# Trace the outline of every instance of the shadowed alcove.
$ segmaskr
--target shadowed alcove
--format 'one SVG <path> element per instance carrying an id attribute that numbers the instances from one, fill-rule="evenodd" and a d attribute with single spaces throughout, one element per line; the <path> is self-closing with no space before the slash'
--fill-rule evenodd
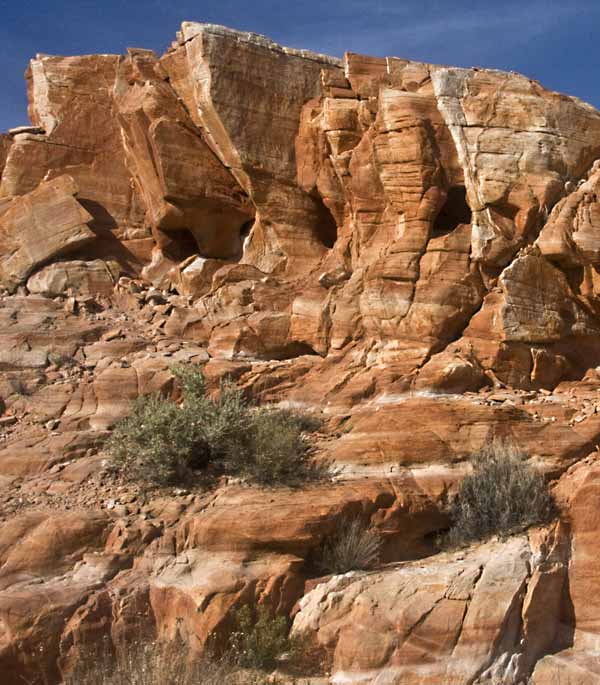
<path id="1" fill-rule="evenodd" d="M 462 224 L 470 224 L 472 219 L 472 213 L 466 199 L 466 190 L 464 186 L 454 186 L 448 190 L 446 201 L 440 210 L 434 222 L 432 233 L 432 237 L 439 237 L 451 233 L 458 226 Z"/>

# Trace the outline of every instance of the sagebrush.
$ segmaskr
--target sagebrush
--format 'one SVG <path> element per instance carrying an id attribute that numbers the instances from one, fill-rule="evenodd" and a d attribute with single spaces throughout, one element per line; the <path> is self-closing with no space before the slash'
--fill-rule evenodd
<path id="1" fill-rule="evenodd" d="M 267 408 L 260 408 L 251 413 L 248 440 L 248 448 L 237 452 L 230 465 L 233 472 L 239 473 L 243 477 L 263 485 L 279 484 L 296 485 L 306 481 L 320 479 L 327 471 L 327 465 L 310 459 L 311 446 L 304 436 L 304 426 L 308 423 L 304 417 L 285 411 Z"/>
<path id="2" fill-rule="evenodd" d="M 307 430 L 314 431 L 319 427 L 316 419 L 294 412 L 265 407 L 254 408 L 245 400 L 242 393 L 230 383 L 223 383 L 216 397 L 207 396 L 201 371 L 195 367 L 179 367 L 174 369 L 182 388 L 181 403 L 156 395 L 137 398 L 130 415 L 117 425 L 105 447 L 115 464 L 136 480 L 161 485 L 188 483 L 196 474 L 213 475 L 224 474 L 237 475 L 262 485 L 296 485 L 307 480 L 321 478 L 327 471 L 327 466 L 313 461 L 311 443 L 304 437 Z"/>
<path id="3" fill-rule="evenodd" d="M 373 567 L 379 560 L 383 540 L 377 530 L 363 521 L 361 517 L 346 518 L 339 524 L 333 536 L 325 542 L 318 555 L 316 565 L 319 571 L 328 574 L 340 574 L 355 570 L 367 570 Z"/>
<path id="4" fill-rule="evenodd" d="M 555 509 L 554 502 L 543 476 L 527 463 L 525 454 L 512 444 L 496 440 L 472 457 L 472 473 L 463 480 L 450 506 L 451 527 L 446 540 L 451 544 L 465 544 L 472 541 L 484 539 L 496 534 L 506 535 L 533 525 L 546 523 L 552 518 Z"/>

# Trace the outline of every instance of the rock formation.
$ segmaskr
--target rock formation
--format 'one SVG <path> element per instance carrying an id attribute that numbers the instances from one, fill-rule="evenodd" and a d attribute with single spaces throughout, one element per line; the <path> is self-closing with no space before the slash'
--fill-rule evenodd
<path id="1" fill-rule="evenodd" d="M 600 682 L 600 607 L 597 603 L 600 445 L 600 280 L 600 112 L 575 98 L 554 93 L 522 75 L 347 54 L 341 60 L 280 46 L 265 38 L 210 25 L 186 23 L 165 55 L 131 48 L 126 55 L 36 56 L 27 72 L 30 125 L 0 135 L 0 518 L 0 670 L 6 683 L 60 682 L 83 647 L 108 633 L 117 649 L 140 625 L 167 639 L 179 635 L 195 652 L 229 629 L 232 609 L 252 600 L 293 618 L 293 631 L 316 643 L 330 658 L 330 683 L 416 684 Z M 319 440 L 319 456 L 336 466 L 335 482 L 296 490 L 263 490 L 228 481 L 207 492 L 145 492 L 113 471 L 101 452 L 106 435 L 139 395 L 177 393 L 172 363 L 201 363 L 210 386 L 232 377 L 253 400 L 322 411 L 328 423 Z M 467 458 L 496 435 L 516 441 L 553 483 L 561 515 L 552 526 L 454 553 L 438 553 L 434 537 L 448 525 L 445 504 L 468 469 Z M 381 569 L 318 580 L 309 560 L 345 516 L 358 513 L 378 527 L 385 541 Z"/>

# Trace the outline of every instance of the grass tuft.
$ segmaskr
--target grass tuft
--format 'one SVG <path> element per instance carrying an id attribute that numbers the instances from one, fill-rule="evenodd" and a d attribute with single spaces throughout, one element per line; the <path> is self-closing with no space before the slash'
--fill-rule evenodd
<path id="1" fill-rule="evenodd" d="M 359 517 L 343 520 L 334 535 L 325 543 L 320 552 L 316 565 L 321 572 L 328 574 L 342 574 L 354 570 L 367 570 L 373 567 L 379 560 L 382 544 L 381 536 L 375 529 L 367 524 Z"/>

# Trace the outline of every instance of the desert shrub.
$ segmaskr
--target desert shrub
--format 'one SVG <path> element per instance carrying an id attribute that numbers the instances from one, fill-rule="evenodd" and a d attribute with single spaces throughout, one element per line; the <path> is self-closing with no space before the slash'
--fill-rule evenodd
<path id="1" fill-rule="evenodd" d="M 23 397 L 31 396 L 35 391 L 33 386 L 29 386 L 22 378 L 17 377 L 9 378 L 9 393 L 12 394 L 14 393 Z"/>
<path id="2" fill-rule="evenodd" d="M 495 534 L 505 535 L 532 525 L 546 522 L 553 516 L 554 504 L 543 477 L 525 461 L 525 455 L 508 443 L 494 441 L 472 458 L 473 472 L 462 481 L 458 492 L 451 503 L 450 514 L 452 523 L 447 539 L 450 544 L 462 544 L 486 538 Z"/>
<path id="3" fill-rule="evenodd" d="M 184 396 L 188 398 L 202 398 L 206 395 L 206 390 L 204 377 L 201 371 L 197 366 L 179 364 L 171 367 L 171 370 L 178 379 Z"/>
<path id="4" fill-rule="evenodd" d="M 374 566 L 378 561 L 382 545 L 382 539 L 378 532 L 367 524 L 359 517 L 343 520 L 334 535 L 326 541 L 319 553 L 316 562 L 318 570 L 327 574 L 341 574 L 353 570 L 366 570 Z"/>
<path id="5" fill-rule="evenodd" d="M 239 455 L 247 453 L 251 444 L 252 416 L 250 409 L 241 392 L 229 383 L 223 383 L 216 398 L 212 398 L 205 395 L 201 396 L 184 391 L 184 401 L 182 411 L 193 428 L 198 440 L 194 448 L 196 455 L 194 463 L 197 468 L 210 464 L 226 472 L 233 472 L 239 460 Z"/>
<path id="6" fill-rule="evenodd" d="M 248 435 L 249 449 L 244 452 L 239 451 L 234 455 L 233 471 L 250 480 L 263 485 L 294 485 L 322 477 L 327 469 L 327 464 L 318 464 L 312 460 L 311 446 L 304 438 L 302 433 L 303 417 L 287 412 L 265 408 L 254 411 L 251 418 L 251 427 Z"/>
<path id="7" fill-rule="evenodd" d="M 65 680 L 65 685 L 157 685 L 262 685 L 281 682 L 268 677 L 263 673 L 242 668 L 239 664 L 228 655 L 218 658 L 205 657 L 197 660 L 189 660 L 187 650 L 180 644 L 157 643 L 140 641 L 132 643 L 120 651 L 118 659 L 105 642 L 98 647 L 85 650 L 78 660 L 73 671 Z"/>
<path id="8" fill-rule="evenodd" d="M 162 485 L 188 482 L 193 473 L 210 468 L 212 472 L 238 475 L 263 485 L 295 484 L 324 475 L 327 466 L 318 467 L 312 460 L 311 447 L 302 434 L 307 420 L 301 415 L 269 408 L 253 408 L 245 400 L 241 392 L 229 383 L 224 383 L 215 399 L 206 395 L 202 373 L 195 367 L 176 367 L 175 371 L 182 385 L 182 401 L 178 403 L 158 396 L 141 397 L 134 403 L 131 414 L 117 425 L 105 447 L 117 466 L 139 481 Z"/>
<path id="9" fill-rule="evenodd" d="M 318 416 L 303 411 L 284 408 L 279 408 L 271 410 L 280 416 L 282 420 L 286 420 L 302 432 L 311 433 L 318 432 L 323 426 L 323 420 Z"/>
<path id="10" fill-rule="evenodd" d="M 186 413 L 180 410 L 175 403 L 156 396 L 140 397 L 135 401 L 130 416 L 119 423 L 106 444 L 106 448 L 116 465 L 126 470 L 128 476 L 136 480 L 147 481 L 158 484 L 167 484 L 184 480 L 188 473 L 194 458 L 196 442 L 193 427 L 187 419 Z"/>
<path id="11" fill-rule="evenodd" d="M 135 642 L 127 645 L 126 649 L 122 649 L 118 659 L 106 641 L 82 651 L 71 674 L 66 679 L 66 685 L 87 685 L 92 682 L 101 685 L 162 685 L 167 682 L 179 685 L 193 685 L 192 673 L 184 657 L 172 646 L 145 642 Z"/>
<path id="12" fill-rule="evenodd" d="M 245 605 L 235 613 L 235 628 L 230 637 L 230 658 L 240 666 L 253 669 L 271 669 L 276 666 L 278 658 L 293 649 L 293 645 L 288 636 L 288 627 L 286 618 L 282 616 L 272 616 L 268 609 L 260 606 L 256 611 L 256 615 L 249 606 Z"/>
<path id="13" fill-rule="evenodd" d="M 47 357 L 49 364 L 54 364 L 58 369 L 75 365 L 76 361 L 72 356 L 65 353 L 54 352 L 50 352 Z"/>

